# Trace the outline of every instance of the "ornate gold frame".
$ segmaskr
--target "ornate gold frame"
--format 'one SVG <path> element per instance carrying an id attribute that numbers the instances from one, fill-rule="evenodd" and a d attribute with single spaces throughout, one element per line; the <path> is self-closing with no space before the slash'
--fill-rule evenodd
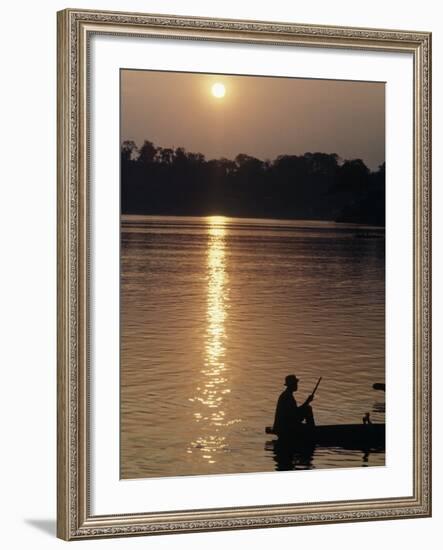
<path id="1" fill-rule="evenodd" d="M 431 354 L 430 298 L 431 224 L 430 194 L 431 188 L 431 33 L 320 26 L 254 21 L 221 20 L 192 17 L 119 13 L 69 9 L 58 13 L 58 478 L 58 536 L 66 540 L 86 538 L 187 532 L 419 517 L 431 516 Z M 88 498 L 88 417 L 87 413 L 88 377 L 88 138 L 87 58 L 89 38 L 95 33 L 241 42 L 359 49 L 412 53 L 414 62 L 414 393 L 413 497 L 314 504 L 276 505 L 175 512 L 141 513 L 130 515 L 91 516 Z"/>

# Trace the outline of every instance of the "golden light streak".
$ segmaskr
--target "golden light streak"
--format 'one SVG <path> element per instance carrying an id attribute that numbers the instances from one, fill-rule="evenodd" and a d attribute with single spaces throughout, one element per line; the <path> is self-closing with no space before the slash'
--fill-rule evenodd
<path id="1" fill-rule="evenodd" d="M 230 392 L 225 362 L 226 321 L 228 313 L 228 275 L 226 269 L 226 219 L 221 216 L 211 216 L 207 218 L 208 226 L 207 267 L 207 298 L 206 321 L 206 339 L 204 359 L 204 367 L 201 372 L 203 379 L 197 388 L 197 395 L 191 400 L 201 405 L 194 413 L 194 421 L 201 424 L 203 435 L 191 443 L 191 449 L 197 449 L 201 451 L 201 457 L 210 464 L 216 463 L 216 454 L 226 449 L 226 437 L 220 433 L 222 428 L 233 423 L 226 420 L 226 412 L 224 408 L 225 396 Z"/>

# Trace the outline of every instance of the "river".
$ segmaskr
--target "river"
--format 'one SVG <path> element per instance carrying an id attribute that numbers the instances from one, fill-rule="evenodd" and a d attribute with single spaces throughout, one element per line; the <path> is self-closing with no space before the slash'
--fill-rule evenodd
<path id="1" fill-rule="evenodd" d="M 273 436 L 264 434 L 264 427 L 272 424 L 276 402 L 287 374 L 294 373 L 301 380 L 295 397 L 299 403 L 311 392 L 319 376 L 323 377 L 313 405 L 317 424 L 360 423 L 363 415 L 369 411 L 373 422 L 384 422 L 384 395 L 372 390 L 372 383 L 385 381 L 385 280 L 384 229 L 317 221 L 264 220 L 211 217 L 121 216 L 121 475 L 122 479 L 200 474 L 217 474 L 270 471 L 282 469 L 271 443 Z M 294 457 L 293 469 L 379 466 L 385 463 L 385 454 L 317 447 L 310 457 Z"/>

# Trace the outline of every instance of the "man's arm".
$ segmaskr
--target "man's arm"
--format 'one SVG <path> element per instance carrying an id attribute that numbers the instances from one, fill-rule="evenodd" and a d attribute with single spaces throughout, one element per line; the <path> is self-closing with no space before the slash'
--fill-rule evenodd
<path id="1" fill-rule="evenodd" d="M 309 405 L 314 399 L 314 395 L 312 394 L 311 393 L 303 404 L 302 407 L 305 407 Z"/>

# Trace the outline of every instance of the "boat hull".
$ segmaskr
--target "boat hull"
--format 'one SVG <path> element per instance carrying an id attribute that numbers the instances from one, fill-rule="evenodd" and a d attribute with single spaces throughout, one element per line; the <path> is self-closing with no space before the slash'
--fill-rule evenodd
<path id="1" fill-rule="evenodd" d="M 374 450 L 385 450 L 385 424 L 343 424 L 341 425 L 323 425 L 312 427 L 304 425 L 299 426 L 292 431 L 284 434 L 279 434 L 279 443 L 284 445 L 293 446 L 308 446 L 313 445 L 325 447 L 339 447 L 351 449 Z M 266 427 L 266 433 L 273 433 L 272 429 Z"/>

